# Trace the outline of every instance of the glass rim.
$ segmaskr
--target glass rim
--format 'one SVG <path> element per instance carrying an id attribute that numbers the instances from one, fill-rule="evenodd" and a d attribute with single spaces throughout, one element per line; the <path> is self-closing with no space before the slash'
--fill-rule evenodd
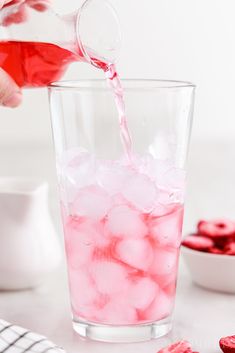
<path id="1" fill-rule="evenodd" d="M 161 89 L 176 89 L 191 88 L 195 89 L 196 85 L 191 82 L 187 81 L 174 80 L 160 79 L 121 79 L 123 85 L 124 91 L 145 91 Z M 56 81 L 47 86 L 49 90 L 58 90 L 65 91 L 69 90 L 82 91 L 110 91 L 110 87 L 107 84 L 107 79 L 83 79 L 81 80 L 74 80 Z"/>

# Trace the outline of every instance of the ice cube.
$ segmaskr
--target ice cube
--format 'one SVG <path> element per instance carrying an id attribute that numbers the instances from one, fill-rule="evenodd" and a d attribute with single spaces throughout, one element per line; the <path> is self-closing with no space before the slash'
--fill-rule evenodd
<path id="1" fill-rule="evenodd" d="M 72 310 L 75 317 L 79 317 L 88 320 L 93 321 L 97 320 L 97 316 L 98 316 L 101 308 L 100 304 L 103 300 L 102 296 L 97 292 L 92 281 L 87 273 L 87 268 L 82 268 L 78 271 L 69 271 L 70 292 L 71 296 Z"/>
<path id="2" fill-rule="evenodd" d="M 71 302 L 72 310 L 74 318 L 81 318 L 85 320 L 92 321 L 94 321 L 95 317 L 94 315 L 97 309 L 95 305 L 93 304 L 86 304 L 81 305 L 80 302 L 76 303 Z"/>
<path id="3" fill-rule="evenodd" d="M 152 211 L 150 216 L 154 218 L 154 219 L 160 217 L 164 216 L 170 212 L 172 208 L 171 209 L 168 205 L 164 204 L 164 205 L 160 203 L 158 203 L 157 205 L 156 203 L 154 210 Z M 152 226 L 153 221 L 152 223 L 150 220 L 150 225 Z"/>
<path id="4" fill-rule="evenodd" d="M 172 167 L 172 162 L 171 164 L 167 161 L 165 161 L 155 160 L 155 177 L 156 183 L 161 190 L 164 190 L 169 191 L 169 185 L 166 181 L 166 174 Z"/>
<path id="5" fill-rule="evenodd" d="M 175 279 L 169 283 L 164 288 L 165 293 L 170 297 L 173 299 L 175 297 L 176 291 L 176 279 Z"/>
<path id="6" fill-rule="evenodd" d="M 95 247 L 101 249 L 106 247 L 110 245 L 113 239 L 111 238 L 104 225 L 104 222 L 100 221 L 102 222 L 92 222 L 92 225 L 94 229 L 93 235 Z"/>
<path id="7" fill-rule="evenodd" d="M 158 284 L 153 281 L 152 279 L 145 277 L 146 278 L 141 278 L 135 283 L 131 285 L 127 295 L 128 295 L 130 302 L 132 306 L 138 309 L 143 310 L 145 309 L 152 303 L 156 296 L 159 290 L 159 288 Z"/>
<path id="8" fill-rule="evenodd" d="M 118 295 L 120 296 L 112 296 L 109 301 L 100 312 L 100 321 L 105 324 L 118 325 L 138 324 L 138 319 L 136 311 L 130 304 L 128 300 L 129 299 L 122 295 Z"/>
<path id="9" fill-rule="evenodd" d="M 150 179 L 156 182 L 159 187 L 164 189 L 170 193 L 172 189 L 179 189 L 183 190 L 185 185 L 185 170 L 175 167 L 172 161 L 153 158 L 151 155 L 147 155 L 142 157 L 141 161 L 137 169 L 142 173 L 149 176 Z"/>
<path id="10" fill-rule="evenodd" d="M 159 163 L 163 163 L 163 162 L 153 158 L 154 157 L 149 154 L 145 154 L 147 155 L 140 156 L 136 156 L 134 161 L 136 170 L 138 170 L 138 172 L 147 176 L 153 181 L 157 180 L 156 179 L 157 174 L 159 173 L 159 169 L 158 167 Z"/>
<path id="11" fill-rule="evenodd" d="M 89 275 L 84 267 L 79 268 L 81 269 L 73 270 L 69 270 L 69 283 L 70 287 L 72 304 L 74 308 L 78 311 L 84 306 L 91 305 L 98 298 L 99 294 L 96 290 Z"/>
<path id="12" fill-rule="evenodd" d="M 136 269 L 138 269 L 146 271 L 149 267 L 151 263 L 153 260 L 153 250 L 151 244 L 146 240 L 141 238 L 139 239 L 124 239 L 117 243 L 115 250 L 117 258 L 123 262 Z"/>
<path id="13" fill-rule="evenodd" d="M 78 155 L 68 162 L 67 167 L 64 171 L 65 172 L 65 176 L 71 186 L 73 186 L 77 188 L 85 187 L 85 186 L 93 184 L 95 181 L 95 175 L 97 166 L 97 162 L 94 156 L 91 155 L 87 152 L 83 152 Z"/>
<path id="14" fill-rule="evenodd" d="M 163 275 L 154 275 L 154 280 L 155 278 L 156 282 L 159 286 L 160 287 L 165 290 L 165 288 L 171 285 L 173 285 L 175 286 L 177 274 L 177 271 L 174 271 L 169 274 Z"/>
<path id="15" fill-rule="evenodd" d="M 151 265 L 150 272 L 153 274 L 160 275 L 164 275 L 169 274 L 173 272 L 175 273 L 177 270 L 178 254 L 178 250 L 171 248 L 167 249 L 161 248 L 156 247 L 154 250 L 154 256 L 153 261 Z"/>
<path id="16" fill-rule="evenodd" d="M 182 169 L 178 169 L 169 164 L 167 165 L 166 163 L 166 168 L 161 170 L 161 168 L 156 170 L 156 183 L 158 186 L 161 192 L 158 198 L 159 202 L 164 204 L 172 202 L 184 202 L 185 177 L 185 173 Z"/>
<path id="17" fill-rule="evenodd" d="M 115 194 L 112 198 L 112 201 L 114 206 L 123 206 L 125 205 L 127 201 L 126 200 L 121 193 L 119 193 Z"/>
<path id="18" fill-rule="evenodd" d="M 154 208 L 154 206 L 157 200 L 158 195 L 158 191 L 155 185 L 146 175 L 142 174 L 137 174 L 128 179 L 128 181 L 125 185 L 123 189 L 123 196 L 135 207 L 140 210 L 144 212 L 151 212 Z"/>
<path id="19" fill-rule="evenodd" d="M 89 154 L 86 150 L 79 148 L 75 148 L 70 150 L 69 150 L 62 155 L 57 164 L 58 176 L 60 188 L 60 195 L 61 199 L 67 202 L 73 202 L 76 195 L 78 189 L 95 183 L 95 175 L 98 163 L 93 155 Z"/>
<path id="20" fill-rule="evenodd" d="M 165 190 L 161 189 L 159 192 L 158 197 L 158 203 L 164 206 L 166 206 L 172 203 L 173 202 L 172 199 L 173 194 L 172 190 Z"/>
<path id="21" fill-rule="evenodd" d="M 177 189 L 184 190 L 185 184 L 185 180 L 186 174 L 185 176 L 185 171 L 181 169 L 173 167 L 172 167 L 164 174 L 165 184 L 168 186 L 174 189 Z"/>
<path id="22" fill-rule="evenodd" d="M 108 165 L 108 163 L 100 165 L 100 166 L 97 172 L 97 176 L 96 176 L 98 184 L 106 190 L 110 195 L 114 195 L 122 191 L 123 186 L 130 176 L 134 173 L 130 168 L 129 166 L 125 167 L 120 165 L 117 163 L 111 163 L 111 161 Z"/>
<path id="23" fill-rule="evenodd" d="M 73 214 L 87 217 L 93 220 L 98 221 L 104 218 L 108 212 L 111 206 L 111 200 L 108 194 L 101 188 L 98 186 L 94 185 L 79 190 L 77 194 L 74 202 L 71 206 L 71 210 Z"/>
<path id="24" fill-rule="evenodd" d="M 155 299 L 151 305 L 144 311 L 144 314 L 145 320 L 152 321 L 157 321 L 162 319 L 165 318 L 171 314 L 173 307 L 174 302 L 173 300 L 174 298 L 168 296 L 164 291 L 160 290 L 159 290 Z"/>
<path id="25" fill-rule="evenodd" d="M 109 240 L 104 231 L 102 224 L 98 223 L 85 219 L 78 219 L 71 217 L 65 225 L 65 242 L 68 261 L 69 266 L 73 268 L 78 268 L 82 264 L 89 264 L 94 253 L 97 248 L 103 248 L 109 244 Z"/>
<path id="26" fill-rule="evenodd" d="M 89 263 L 91 259 L 94 249 L 94 236 L 93 234 L 94 230 L 90 223 L 88 224 L 84 224 L 71 218 L 67 223 L 64 228 L 65 234 L 65 244 L 67 256 L 68 266 L 74 268 L 79 268 L 81 264 Z"/>
<path id="27" fill-rule="evenodd" d="M 123 266 L 117 263 L 109 261 L 93 261 L 93 264 L 91 265 L 90 272 L 95 283 L 98 291 L 103 294 L 110 294 L 122 292 L 126 288 L 127 284 L 127 272 Z"/>
<path id="28" fill-rule="evenodd" d="M 143 237 L 147 234 L 148 230 L 141 217 L 140 213 L 134 210 L 129 207 L 124 205 L 120 205 L 112 208 L 108 214 L 107 221 L 107 227 L 113 235 L 125 237 Z"/>
<path id="29" fill-rule="evenodd" d="M 159 203 L 165 204 L 170 203 L 178 202 L 179 203 L 183 203 L 184 201 L 185 177 L 185 172 L 172 166 L 168 166 L 170 167 L 163 173 L 157 176 L 157 185 L 159 185 L 161 192 L 158 199 Z"/>
<path id="30" fill-rule="evenodd" d="M 179 206 L 175 206 L 170 213 L 154 219 L 150 227 L 150 233 L 154 238 L 158 244 L 163 245 L 170 245 L 176 248 L 180 246 L 181 241 L 181 237 L 183 217 L 183 207 Z"/>

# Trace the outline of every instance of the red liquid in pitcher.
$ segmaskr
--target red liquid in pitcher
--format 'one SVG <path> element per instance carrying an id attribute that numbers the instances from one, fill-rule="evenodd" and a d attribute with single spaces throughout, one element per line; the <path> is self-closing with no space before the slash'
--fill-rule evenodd
<path id="1" fill-rule="evenodd" d="M 77 61 L 83 61 L 80 57 L 71 52 L 56 45 L 48 43 L 34 42 L 2 41 L 4 42 L 0 42 L 0 65 L 16 82 L 21 87 L 40 87 L 45 86 L 61 78 L 70 63 Z"/>
<path id="2" fill-rule="evenodd" d="M 29 88 L 46 86 L 51 83 L 60 79 L 63 75 L 70 63 L 77 61 L 88 61 L 81 53 L 76 54 L 55 44 L 39 42 L 2 41 L 0 44 L 0 65 L 15 81 L 20 87 L 25 87 Z M 91 59 L 94 65 L 105 72 L 111 88 L 114 93 L 115 100 L 119 116 L 120 128 L 120 133 L 126 154 L 130 160 L 131 146 L 131 138 L 129 134 L 126 122 L 124 101 L 121 83 L 118 75 L 116 71 L 115 65 L 106 63 L 97 58 L 96 59 L 92 54 Z"/>

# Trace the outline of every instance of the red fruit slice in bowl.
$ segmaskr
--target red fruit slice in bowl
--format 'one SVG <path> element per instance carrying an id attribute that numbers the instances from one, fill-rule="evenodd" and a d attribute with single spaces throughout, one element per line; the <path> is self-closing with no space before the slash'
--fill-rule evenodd
<path id="1" fill-rule="evenodd" d="M 228 243 L 225 247 L 224 252 L 224 254 L 229 255 L 235 255 L 235 242 L 230 242 L 232 243 Z"/>
<path id="2" fill-rule="evenodd" d="M 235 335 L 231 336 L 229 336 L 221 338 L 219 342 L 221 350 L 225 353 L 235 353 Z"/>
<path id="3" fill-rule="evenodd" d="M 214 254 L 224 254 L 224 251 L 221 249 L 217 247 L 213 247 L 209 249 L 208 252 Z"/>
<path id="4" fill-rule="evenodd" d="M 195 235 L 189 235 L 182 241 L 182 245 L 183 245 L 189 248 L 200 251 L 207 251 L 212 248 L 214 247 L 214 243 L 212 239 L 203 236 Z"/>
<path id="5" fill-rule="evenodd" d="M 218 238 L 231 237 L 235 235 L 235 222 L 225 219 L 216 219 L 218 220 L 210 221 L 199 221 L 197 228 L 198 228 L 198 233 L 201 235 L 206 236 L 212 238 Z"/>
<path id="6" fill-rule="evenodd" d="M 183 340 L 178 342 L 177 342 L 170 345 L 164 348 L 157 352 L 158 353 L 193 353 L 192 350 L 191 346 L 189 342 L 185 340 Z"/>

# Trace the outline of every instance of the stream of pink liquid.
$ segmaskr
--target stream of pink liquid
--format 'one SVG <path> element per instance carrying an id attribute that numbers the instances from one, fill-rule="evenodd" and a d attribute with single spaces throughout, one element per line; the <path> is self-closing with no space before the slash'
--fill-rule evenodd
<path id="1" fill-rule="evenodd" d="M 130 163 L 131 163 L 132 157 L 132 141 L 127 122 L 126 110 L 125 105 L 124 94 L 122 84 L 115 65 L 111 64 L 105 73 L 108 83 L 111 88 L 113 92 L 117 110 L 118 114 L 120 130 L 120 134 L 126 156 L 127 156 Z"/>

